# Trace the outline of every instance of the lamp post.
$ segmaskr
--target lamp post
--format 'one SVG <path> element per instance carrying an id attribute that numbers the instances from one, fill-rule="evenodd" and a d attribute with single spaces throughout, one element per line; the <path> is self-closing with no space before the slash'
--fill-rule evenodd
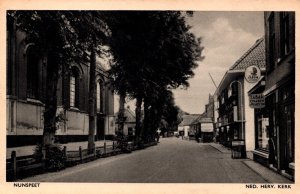
<path id="1" fill-rule="evenodd" d="M 230 89 L 231 89 L 232 84 L 236 82 L 240 85 L 241 102 L 241 117 L 242 133 L 242 137 L 243 141 L 245 139 L 244 136 L 244 126 L 243 122 L 244 122 L 243 114 L 244 110 L 243 99 L 243 86 L 241 82 L 237 80 L 235 80 L 231 82 L 230 85 Z"/>

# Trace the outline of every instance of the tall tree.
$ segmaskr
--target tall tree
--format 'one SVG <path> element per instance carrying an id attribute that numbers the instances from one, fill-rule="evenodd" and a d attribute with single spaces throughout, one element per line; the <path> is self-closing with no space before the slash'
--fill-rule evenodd
<path id="1" fill-rule="evenodd" d="M 197 38 L 189 31 L 190 27 L 186 24 L 184 16 L 179 12 L 166 11 L 150 12 L 145 12 L 137 11 L 135 12 L 119 12 L 115 15 L 120 19 L 112 24 L 112 41 L 111 46 L 116 62 L 111 71 L 117 81 L 114 85 L 118 85 L 118 80 L 126 80 L 126 89 L 128 94 L 136 98 L 136 135 L 140 136 L 143 134 L 140 121 L 141 109 L 142 102 L 151 94 L 151 88 L 176 88 L 180 86 L 188 87 L 188 79 L 194 75 L 193 70 L 197 65 L 196 61 L 204 59 L 201 55 L 203 49 L 200 45 L 202 40 Z"/>
<path id="2" fill-rule="evenodd" d="M 65 17 L 67 18 L 70 25 L 77 36 L 77 40 L 80 44 L 80 50 L 89 53 L 90 72 L 89 79 L 89 126 L 88 145 L 88 149 L 91 153 L 95 148 L 95 139 L 96 117 L 96 65 L 96 57 L 101 55 L 106 50 L 101 48 L 107 41 L 107 37 L 109 36 L 110 32 L 104 20 L 105 15 L 101 12 L 97 11 L 74 11 L 72 12 L 66 12 Z"/>

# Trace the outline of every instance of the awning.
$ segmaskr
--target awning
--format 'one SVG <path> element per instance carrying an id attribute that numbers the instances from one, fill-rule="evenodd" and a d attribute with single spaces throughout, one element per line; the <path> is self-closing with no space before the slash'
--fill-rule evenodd
<path id="1" fill-rule="evenodd" d="M 213 132 L 213 123 L 201 123 L 201 132 Z"/>

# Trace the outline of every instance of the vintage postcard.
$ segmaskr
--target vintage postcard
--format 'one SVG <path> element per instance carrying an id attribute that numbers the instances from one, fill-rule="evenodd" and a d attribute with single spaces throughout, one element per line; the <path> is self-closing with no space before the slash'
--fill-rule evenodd
<path id="1" fill-rule="evenodd" d="M 1 2 L 1 47 L 0 51 L 1 67 L 0 95 L 2 139 L 1 190 L 8 193 L 146 193 L 257 193 L 295 193 L 300 190 L 297 169 L 299 157 L 296 150 L 299 145 L 297 128 L 299 77 L 296 69 L 298 40 L 297 28 L 299 1 L 216 1 L 103 1 L 15 1 Z"/>

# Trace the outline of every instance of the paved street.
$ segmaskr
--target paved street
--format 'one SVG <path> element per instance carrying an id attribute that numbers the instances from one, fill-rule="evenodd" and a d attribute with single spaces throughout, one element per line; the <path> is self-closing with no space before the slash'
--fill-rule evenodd
<path id="1" fill-rule="evenodd" d="M 156 146 L 150 147 L 144 150 L 136 151 L 130 154 L 123 154 L 109 158 L 101 159 L 88 163 L 69 168 L 59 172 L 45 174 L 25 179 L 22 181 L 57 182 L 103 182 L 124 183 L 128 182 L 139 183 L 262 183 L 266 182 L 262 177 L 248 167 L 239 159 L 234 160 L 230 158 L 230 153 L 222 152 L 209 144 L 196 143 L 195 141 L 189 141 L 178 138 L 161 138 L 160 143 Z"/>

